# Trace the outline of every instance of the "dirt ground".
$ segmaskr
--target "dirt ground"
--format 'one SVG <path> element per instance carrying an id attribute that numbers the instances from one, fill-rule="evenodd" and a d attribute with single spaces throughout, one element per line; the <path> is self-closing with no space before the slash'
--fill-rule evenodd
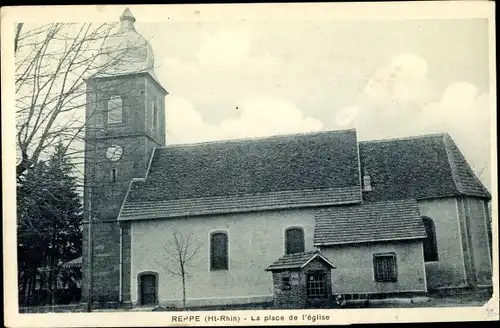
<path id="1" fill-rule="evenodd" d="M 365 308 L 410 308 L 433 307 L 480 307 L 486 304 L 489 300 L 489 298 L 482 296 L 466 296 L 463 295 L 459 296 L 437 297 L 429 297 L 429 300 L 425 302 L 411 303 L 404 303 L 388 304 L 388 303 L 361 305 L 354 307 Z"/>
<path id="2" fill-rule="evenodd" d="M 350 304 L 345 306 L 346 309 L 351 308 L 397 308 L 450 307 L 480 307 L 484 305 L 489 301 L 489 297 L 474 295 L 459 295 L 455 296 L 431 296 L 428 301 L 412 303 L 408 302 L 394 303 L 362 304 Z M 229 306 L 207 307 L 201 307 L 188 309 L 188 311 L 212 311 L 216 310 L 220 311 L 229 310 L 273 310 L 272 303 L 261 304 L 250 304 L 242 306 Z M 44 307 L 35 307 L 27 309 L 21 309 L 21 313 L 73 312 L 82 312 L 82 309 L 73 308 L 68 308 L 68 306 L 57 306 L 52 308 Z M 137 308 L 131 311 L 179 311 L 179 309 L 157 307 L 159 308 Z M 129 311 L 131 309 L 115 309 L 99 310 L 95 309 L 94 312 L 106 312 Z"/>

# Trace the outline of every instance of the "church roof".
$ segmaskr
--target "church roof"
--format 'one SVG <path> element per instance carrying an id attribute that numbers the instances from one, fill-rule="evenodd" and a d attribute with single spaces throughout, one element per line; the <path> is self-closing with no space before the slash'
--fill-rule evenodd
<path id="1" fill-rule="evenodd" d="M 296 269 L 300 269 L 304 267 L 312 261 L 316 259 L 321 259 L 328 267 L 335 269 L 335 265 L 317 251 L 310 251 L 312 252 L 307 252 L 291 254 L 288 254 L 280 258 L 274 262 L 267 268 L 264 270 L 269 271 L 283 270 Z"/>
<path id="2" fill-rule="evenodd" d="M 331 207 L 319 210 L 316 215 L 316 220 L 314 238 L 314 246 L 348 244 L 381 241 L 412 239 L 420 239 L 426 237 L 425 229 L 415 200 L 398 200 L 396 201 L 391 201 L 368 203 L 364 203 L 360 205 Z"/>
<path id="3" fill-rule="evenodd" d="M 355 203 L 361 202 L 361 195 L 357 148 L 356 130 L 342 130 L 344 131 L 322 132 L 253 139 L 236 140 L 166 147 L 155 149 L 147 178 L 143 181 L 134 181 L 131 185 L 120 215 L 120 219 L 168 217 L 238 212 L 272 209 Z"/>
<path id="4" fill-rule="evenodd" d="M 132 181 L 119 216 L 121 220 L 164 218 L 320 206 L 341 205 L 403 200 L 415 200 L 462 196 L 472 196 L 490 199 L 490 194 L 477 178 L 455 144 L 447 134 L 430 135 L 410 138 L 362 142 L 358 143 L 355 129 L 269 137 L 265 138 L 233 140 L 163 147 L 154 151 L 147 177 Z M 370 175 L 372 191 L 361 191 L 360 172 Z M 388 202 L 394 204 L 396 213 L 399 202 Z"/>
<path id="5" fill-rule="evenodd" d="M 404 199 L 425 199 L 460 196 L 460 195 L 487 198 L 491 197 L 487 190 L 475 175 L 458 148 L 448 134 L 435 134 L 415 137 L 387 140 L 360 142 L 359 146 L 361 167 L 361 172 L 366 172 L 371 178 L 372 191 L 363 193 L 363 201 L 374 201 Z"/>

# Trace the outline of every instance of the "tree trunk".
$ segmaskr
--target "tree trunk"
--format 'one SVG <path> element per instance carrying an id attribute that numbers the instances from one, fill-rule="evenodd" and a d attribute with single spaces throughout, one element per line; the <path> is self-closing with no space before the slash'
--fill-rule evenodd
<path id="1" fill-rule="evenodd" d="M 34 301 L 33 297 L 34 298 L 36 287 L 37 273 L 37 269 L 35 266 L 32 271 L 32 276 L 31 280 L 30 293 L 29 299 L 33 302 Z"/>
<path id="2" fill-rule="evenodd" d="M 29 278 L 27 273 L 28 273 L 26 268 L 23 269 L 23 271 L 21 289 L 19 293 L 20 295 L 19 303 L 22 305 L 25 305 L 26 303 L 26 298 L 27 286 L 28 278 Z"/>
<path id="3" fill-rule="evenodd" d="M 187 308 L 186 307 L 186 293 L 185 278 L 185 274 L 186 273 L 182 272 L 182 281 L 183 297 L 183 309 Z"/>
<path id="4" fill-rule="evenodd" d="M 27 273 L 29 273 L 26 278 L 27 280 L 27 284 L 26 288 L 24 292 L 25 301 L 24 302 L 24 306 L 30 305 L 29 304 L 30 298 L 31 280 L 32 279 L 31 274 L 28 270 Z"/>
<path id="5" fill-rule="evenodd" d="M 51 253 L 52 253 L 50 257 L 49 268 L 48 286 L 49 296 L 48 294 L 49 301 L 49 305 L 53 305 L 54 303 L 54 285 L 56 278 L 55 266 L 56 254 L 55 256 L 56 251 L 54 247 L 54 245 Z"/>
<path id="6" fill-rule="evenodd" d="M 15 41 L 14 42 L 15 52 L 17 52 L 18 43 L 20 34 L 23 26 L 23 23 L 18 23 L 16 27 Z"/>

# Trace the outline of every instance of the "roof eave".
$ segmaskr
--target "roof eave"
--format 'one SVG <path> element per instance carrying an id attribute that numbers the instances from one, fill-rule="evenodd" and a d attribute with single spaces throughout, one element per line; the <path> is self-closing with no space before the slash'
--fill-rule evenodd
<path id="1" fill-rule="evenodd" d="M 403 240 L 413 240 L 424 239 L 427 237 L 425 236 L 416 236 L 412 237 L 401 237 L 395 238 L 375 239 L 359 241 L 337 242 L 316 242 L 312 245 L 316 247 L 321 246 L 333 246 L 344 245 L 361 244 L 368 243 L 385 242 Z"/>
<path id="2" fill-rule="evenodd" d="M 283 206 L 256 207 L 247 209 L 243 209 L 225 210 L 222 209 L 211 212 L 191 212 L 193 213 L 186 212 L 182 214 L 168 215 L 146 215 L 124 216 L 119 216 L 118 220 L 130 221 L 139 220 L 166 219 L 170 219 L 190 217 L 197 217 L 215 215 L 221 215 L 239 213 L 244 213 L 259 212 L 280 210 L 291 209 L 301 209 L 343 205 L 362 204 L 360 199 L 350 201 L 334 202 L 327 202 L 304 204 L 295 204 Z"/>
<path id="3" fill-rule="evenodd" d="M 267 268 L 266 267 L 265 271 L 273 271 L 290 270 L 299 270 L 300 268 L 300 266 L 296 266 L 282 267 L 271 267 L 271 266 Z"/>
<path id="4" fill-rule="evenodd" d="M 146 70 L 146 71 L 137 72 L 133 73 L 114 74 L 107 76 L 102 76 L 94 75 L 83 79 L 85 83 L 92 80 L 107 80 L 130 75 L 141 76 L 145 75 L 149 76 L 152 81 L 161 89 L 165 96 L 169 94 L 167 90 L 163 87 L 156 77 L 150 72 Z"/>
<path id="5" fill-rule="evenodd" d="M 328 260 L 328 259 L 321 255 L 321 254 L 318 253 L 314 255 L 307 261 L 302 265 L 300 266 L 300 270 L 301 269 L 308 265 L 310 262 L 319 257 L 321 259 L 327 263 L 331 268 L 336 269 L 335 265 Z"/>

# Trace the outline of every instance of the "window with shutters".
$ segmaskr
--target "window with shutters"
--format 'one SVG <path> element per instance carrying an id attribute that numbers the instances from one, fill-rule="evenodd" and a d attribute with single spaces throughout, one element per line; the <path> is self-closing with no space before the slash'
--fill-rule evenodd
<path id="1" fill-rule="evenodd" d="M 227 233 L 223 232 L 215 232 L 210 235 L 210 271 L 221 270 L 228 270 L 228 240 Z"/>
<path id="2" fill-rule="evenodd" d="M 438 261 L 438 257 L 436 237 L 435 228 L 434 224 L 431 218 L 427 217 L 422 217 L 427 237 L 425 238 L 423 243 L 424 251 L 424 261 L 429 262 Z"/>
<path id="3" fill-rule="evenodd" d="M 109 97 L 107 108 L 108 120 L 108 124 L 121 123 L 122 123 L 123 117 L 123 105 L 122 98 L 119 96 L 114 96 L 110 98 Z"/>
<path id="4" fill-rule="evenodd" d="M 386 253 L 384 254 L 375 254 L 373 257 L 374 272 L 375 276 L 375 281 L 380 282 L 396 282 L 397 278 L 396 255 L 393 253 Z"/>
<path id="5" fill-rule="evenodd" d="M 304 232 L 302 228 L 298 227 L 293 227 L 285 230 L 285 254 L 292 254 L 304 252 L 305 248 Z"/>

